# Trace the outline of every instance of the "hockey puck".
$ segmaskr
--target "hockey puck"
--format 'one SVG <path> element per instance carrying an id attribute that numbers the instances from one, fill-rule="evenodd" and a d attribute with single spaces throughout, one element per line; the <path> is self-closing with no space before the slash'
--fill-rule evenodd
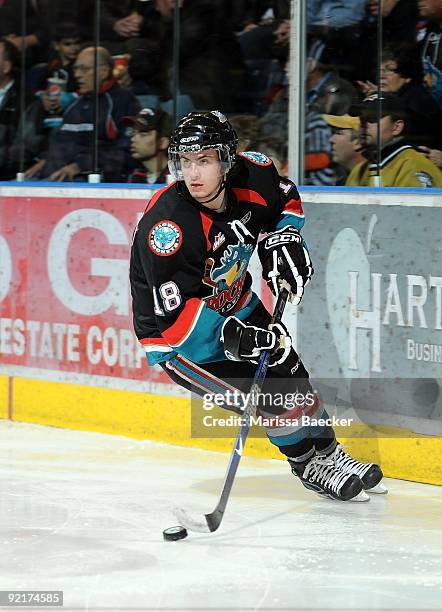
<path id="1" fill-rule="evenodd" d="M 186 529 L 182 526 L 175 526 L 165 529 L 163 532 L 163 536 L 164 540 L 169 541 L 175 541 L 183 539 L 187 537 L 188 533 Z"/>

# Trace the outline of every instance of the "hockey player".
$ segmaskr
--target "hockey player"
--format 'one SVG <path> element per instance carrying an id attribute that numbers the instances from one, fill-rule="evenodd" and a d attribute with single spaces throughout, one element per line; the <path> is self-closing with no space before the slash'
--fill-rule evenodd
<path id="1" fill-rule="evenodd" d="M 247 268 L 260 234 L 266 232 L 267 236 L 257 244 L 264 277 L 273 293 L 277 294 L 281 284 L 290 290 L 289 301 L 299 303 L 313 270 L 307 248 L 300 234 L 305 219 L 297 189 L 291 181 L 278 175 L 271 160 L 259 152 L 246 152 L 236 155 L 237 136 L 226 117 L 219 111 L 191 113 L 181 120 L 172 136 L 168 153 L 170 170 L 176 181 L 156 193 L 150 201 L 134 235 L 130 272 L 135 333 L 146 350 L 148 364 L 160 364 L 173 381 L 200 394 L 224 392 L 233 384 L 237 390 L 249 391 L 261 350 L 271 350 L 272 357 L 262 393 L 276 390 L 283 394 L 295 391 L 306 400 L 300 405 L 259 407 L 260 416 L 276 419 L 265 429 L 269 439 L 289 461 L 292 471 L 308 489 L 338 500 L 368 500 L 365 490 L 380 492 L 382 473 L 378 465 L 360 463 L 346 454 L 338 444 L 332 427 L 304 427 L 300 425 L 302 414 L 315 418 L 326 418 L 327 414 L 312 391 L 307 371 L 290 343 L 287 330 L 281 325 L 269 327 L 271 317 L 251 288 L 251 278 Z"/>

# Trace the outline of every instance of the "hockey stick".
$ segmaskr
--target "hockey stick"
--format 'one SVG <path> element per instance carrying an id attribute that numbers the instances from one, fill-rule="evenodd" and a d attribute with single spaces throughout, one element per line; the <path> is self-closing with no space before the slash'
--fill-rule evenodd
<path id="1" fill-rule="evenodd" d="M 205 521 L 197 520 L 188 515 L 184 509 L 175 508 L 174 512 L 181 525 L 190 531 L 205 532 L 213 532 L 220 526 L 227 504 L 248 434 L 250 428 L 251 418 L 256 408 L 258 399 L 268 370 L 270 355 L 269 351 L 263 351 L 255 375 L 243 412 L 242 421 L 230 458 L 223 486 L 217 505 L 211 514 L 205 514 Z M 284 288 L 279 292 L 272 318 L 271 323 L 280 322 L 290 293 Z"/>

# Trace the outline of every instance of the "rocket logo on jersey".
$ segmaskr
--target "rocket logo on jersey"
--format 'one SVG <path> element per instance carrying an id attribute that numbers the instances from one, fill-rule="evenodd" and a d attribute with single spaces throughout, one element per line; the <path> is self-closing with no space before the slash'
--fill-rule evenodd
<path id="1" fill-rule="evenodd" d="M 149 233 L 148 240 L 149 247 L 156 255 L 163 256 L 170 256 L 178 251 L 182 244 L 182 233 L 180 227 L 174 222 L 168 220 L 164 220 L 155 224 Z"/>
<path id="2" fill-rule="evenodd" d="M 221 313 L 225 313 L 232 309 L 238 301 L 241 295 L 246 275 L 248 264 L 253 251 L 253 245 L 243 243 L 239 243 L 235 245 L 230 245 L 225 249 L 220 261 L 221 265 L 215 268 L 213 258 L 209 258 L 206 262 L 205 276 L 203 280 L 204 283 L 214 288 L 213 294 L 205 299 L 209 308 Z"/>

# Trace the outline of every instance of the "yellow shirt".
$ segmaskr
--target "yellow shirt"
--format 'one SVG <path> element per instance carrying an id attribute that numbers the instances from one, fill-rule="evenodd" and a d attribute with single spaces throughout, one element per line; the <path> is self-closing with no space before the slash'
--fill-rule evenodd
<path id="1" fill-rule="evenodd" d="M 395 187 L 442 188 L 442 171 L 421 153 L 410 146 L 403 144 L 394 149 L 382 160 L 380 167 L 381 187 Z M 346 186 L 363 186 L 372 187 L 376 186 L 375 179 L 377 172 L 377 165 L 366 161 L 355 166 L 347 177 Z"/>

